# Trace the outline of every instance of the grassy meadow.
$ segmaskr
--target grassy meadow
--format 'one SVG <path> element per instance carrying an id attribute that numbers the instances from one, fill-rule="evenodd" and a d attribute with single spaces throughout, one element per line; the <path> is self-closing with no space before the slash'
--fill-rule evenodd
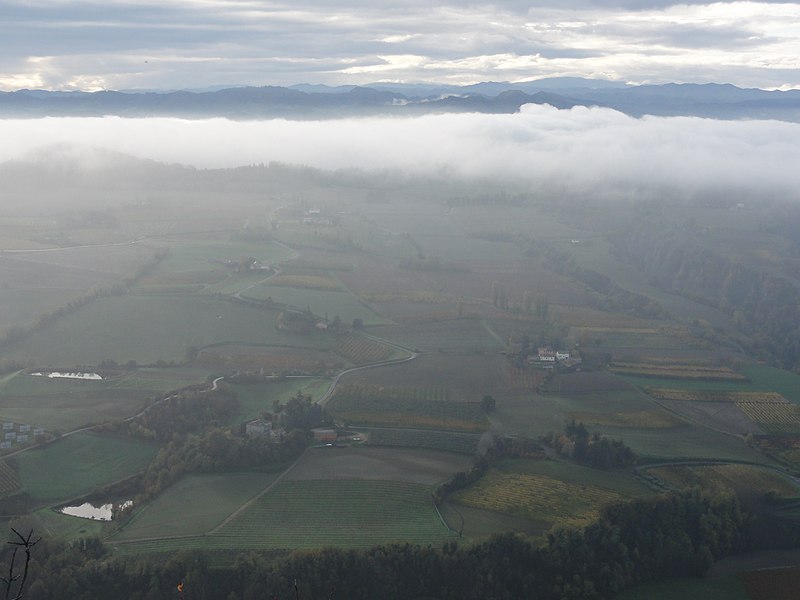
<path id="1" fill-rule="evenodd" d="M 190 368 L 140 369 L 122 372 L 101 381 L 38 377 L 21 372 L 0 382 L 0 419 L 42 427 L 51 432 L 57 430 L 64 432 L 83 426 L 132 416 L 145 407 L 153 395 L 194 384 L 203 382 L 208 375 L 204 370 Z"/>
<path id="2" fill-rule="evenodd" d="M 224 519 L 254 497 L 276 479 L 277 473 L 233 473 L 194 475 L 184 477 L 148 505 L 136 511 L 124 527 L 112 536 L 109 541 L 116 543 L 134 540 L 166 538 L 203 535 L 222 523 Z"/>
<path id="3" fill-rule="evenodd" d="M 143 470 L 158 452 L 158 445 L 113 436 L 82 432 L 56 441 L 48 445 L 25 452 L 15 457 L 21 484 L 21 490 L 42 501 L 49 502 L 61 501 L 82 496 L 98 488 L 131 476 Z"/>

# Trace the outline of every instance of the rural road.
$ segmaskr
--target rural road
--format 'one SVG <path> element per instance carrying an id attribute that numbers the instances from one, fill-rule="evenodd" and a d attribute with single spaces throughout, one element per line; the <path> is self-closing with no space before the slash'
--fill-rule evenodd
<path id="1" fill-rule="evenodd" d="M 343 376 L 356 371 L 392 365 L 399 364 L 411 361 L 418 357 L 419 353 L 415 351 L 373 336 L 366 335 L 371 339 L 397 349 L 412 353 L 407 357 L 402 359 L 382 361 L 354 367 L 342 371 L 335 376 L 331 382 L 329 388 L 317 402 L 324 407 L 333 395 L 337 384 Z"/>

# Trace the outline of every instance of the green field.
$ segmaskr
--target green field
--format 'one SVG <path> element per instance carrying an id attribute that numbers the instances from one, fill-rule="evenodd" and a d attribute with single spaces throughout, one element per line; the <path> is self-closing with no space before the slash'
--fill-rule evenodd
<path id="1" fill-rule="evenodd" d="M 429 485 L 377 480 L 305 480 L 282 482 L 218 532 L 212 534 L 178 538 L 132 541 L 114 545 L 118 554 L 169 553 L 189 549 L 220 550 L 267 549 L 306 549 L 333 546 L 345 548 L 364 548 L 392 542 L 404 542 L 436 545 L 448 540 L 449 532 L 437 515 L 431 501 Z"/>
<path id="2" fill-rule="evenodd" d="M 237 413 L 231 417 L 231 424 L 259 418 L 261 412 L 273 412 L 273 402 L 277 400 L 284 404 L 299 391 L 306 395 L 310 395 L 313 401 L 318 400 L 327 390 L 330 385 L 330 380 L 318 378 L 290 378 L 275 383 L 255 384 L 245 384 L 231 385 L 232 389 L 236 392 L 239 405 Z"/>
<path id="3" fill-rule="evenodd" d="M 153 538 L 199 535 L 205 534 L 218 525 L 228 516 L 270 484 L 278 474 L 271 473 L 232 473 L 226 474 L 192 475 L 185 477 L 170 487 L 144 508 L 137 511 L 126 525 L 108 541 L 115 542 Z"/>
<path id="4" fill-rule="evenodd" d="M 102 536 L 109 526 L 107 522 L 93 520 L 61 514 L 52 508 L 43 508 L 33 513 L 36 532 L 45 532 L 50 538 L 68 541 L 91 536 Z"/>
<path id="5" fill-rule="evenodd" d="M 61 439 L 46 446 L 25 452 L 16 457 L 21 485 L 21 490 L 42 501 L 54 502 L 78 497 L 98 488 L 133 475 L 143 470 L 158 452 L 158 447 L 154 444 L 117 437 L 84 432 Z"/>
<path id="6" fill-rule="evenodd" d="M 795 374 L 788 371 L 764 365 L 748 365 L 742 368 L 742 373 L 750 379 L 755 389 L 760 390 L 778 392 L 790 401 L 800 404 L 800 375 Z"/>
<path id="7" fill-rule="evenodd" d="M 364 325 L 378 325 L 390 322 L 380 317 L 351 293 L 347 291 L 329 291 L 305 288 L 298 288 L 268 285 L 258 285 L 246 291 L 242 296 L 259 300 L 270 298 L 277 303 L 289 305 L 300 310 L 310 308 L 313 314 L 320 317 L 327 315 L 331 321 L 338 315 L 342 323 L 349 325 L 356 318 L 362 319 Z"/>
<path id="8" fill-rule="evenodd" d="M 331 545 L 362 548 L 394 541 L 407 541 L 413 543 L 438 543 L 446 540 L 448 532 L 439 519 L 432 505 L 429 486 L 404 482 L 373 480 L 305 480 L 281 482 L 275 489 L 260 498 L 245 512 L 212 536 L 223 543 L 254 548 L 310 548 Z"/>
<path id="9" fill-rule="evenodd" d="M 76 380 L 57 378 L 37 377 L 21 373 L 0 383 L 0 419 L 42 427 L 49 431 L 59 430 L 68 431 L 84 425 L 128 417 L 145 407 L 151 395 L 203 382 L 206 378 L 206 372 L 198 369 L 177 368 L 173 369 L 146 369 L 124 372 L 120 375 L 102 381 Z"/>
<path id="10" fill-rule="evenodd" d="M 332 347 L 333 337 L 315 333 L 300 336 L 277 330 L 275 326 L 277 311 L 263 310 L 209 296 L 129 295 L 101 298 L 64 317 L 9 348 L 7 356 L 25 360 L 32 359 L 39 365 L 54 365 L 96 364 L 108 358 L 124 363 L 131 360 L 146 364 L 159 360 L 182 361 L 188 348 L 223 342 L 263 343 L 320 348 Z"/>

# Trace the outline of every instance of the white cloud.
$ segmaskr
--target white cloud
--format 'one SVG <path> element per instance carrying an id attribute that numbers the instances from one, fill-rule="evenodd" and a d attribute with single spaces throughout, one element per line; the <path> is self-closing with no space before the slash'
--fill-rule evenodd
<path id="1" fill-rule="evenodd" d="M 164 162 L 189 164 L 199 167 L 229 167 L 274 161 L 309 165 L 321 168 L 399 169 L 420 174 L 449 172 L 466 175 L 565 182 L 577 189 L 593 190 L 602 183 L 642 184 L 692 189 L 722 186 L 738 186 L 754 190 L 766 189 L 796 194 L 800 186 L 800 124 L 768 121 L 721 121 L 693 118 L 646 117 L 638 120 L 608 109 L 579 107 L 566 111 L 530 104 L 517 114 L 450 114 L 405 118 L 371 118 L 324 121 L 254 121 L 102 118 L 57 118 L 0 121 L 0 161 L 29 156 L 55 144 L 99 147 Z"/>
<path id="2" fill-rule="evenodd" d="M 341 84 L 367 83 L 386 71 L 394 80 L 431 81 L 441 77 L 458 84 L 496 79 L 497 72 L 515 80 L 557 75 L 588 76 L 606 73 L 628 81 L 716 81 L 763 87 L 800 87 L 797 59 L 800 54 L 800 4 L 789 2 L 727 2 L 680 4 L 667 0 L 573 0 L 565 2 L 524 3 L 517 0 L 465 4 L 452 1 L 433 5 L 418 1 L 385 6 L 360 0 L 305 2 L 300 6 L 286 2 L 186 0 L 165 3 L 152 1 L 30 2 L 8 0 L 0 11 L 0 72 L 15 74 L 0 81 L 0 89 L 13 89 L 18 81 L 40 82 L 44 87 L 63 89 L 86 82 L 104 81 L 116 87 L 200 87 L 219 84 L 283 85 L 301 82 Z M 201 69 L 186 65 L 189 58 L 216 56 L 220 60 Z M 132 69 L 133 59 L 146 55 L 162 69 Z M 35 54 L 52 57 L 47 65 L 33 65 L 26 61 Z M 386 60 L 385 56 L 422 57 L 422 61 Z M 496 57 L 512 57 L 498 65 Z M 280 67 L 291 62 L 290 71 Z"/>

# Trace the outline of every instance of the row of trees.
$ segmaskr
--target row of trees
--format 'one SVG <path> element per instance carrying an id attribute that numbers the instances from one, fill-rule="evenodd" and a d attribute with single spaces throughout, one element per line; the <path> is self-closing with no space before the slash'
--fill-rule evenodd
<path id="1" fill-rule="evenodd" d="M 509 600 L 523 598 L 538 600 L 581 600 L 611 598 L 630 585 L 665 577 L 703 574 L 713 560 L 746 546 L 746 522 L 734 497 L 690 492 L 610 505 L 595 523 L 583 529 L 557 529 L 543 542 L 508 533 L 465 547 L 452 541 L 439 548 L 406 544 L 381 546 L 364 551 L 333 549 L 296 553 L 277 559 L 270 553 L 240 552 L 230 557 L 228 568 L 212 567 L 207 556 L 196 553 L 181 553 L 159 560 L 113 558 L 96 542 L 70 546 L 41 542 L 32 558 L 30 584 L 25 599 L 33 600 L 107 598 L 138 600 L 178 597 L 177 584 L 181 582 L 183 598 L 198 600 L 260 600 L 266 598 L 382 598 L 387 599 L 428 598 L 444 600 Z"/>

